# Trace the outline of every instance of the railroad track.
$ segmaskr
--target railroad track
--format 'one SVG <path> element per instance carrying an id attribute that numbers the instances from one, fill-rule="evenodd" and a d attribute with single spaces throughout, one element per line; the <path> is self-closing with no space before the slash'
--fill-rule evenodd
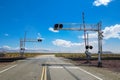
<path id="1" fill-rule="evenodd" d="M 56 80 L 56 79 L 60 80 L 69 80 L 67 79 L 72 80 L 83 80 L 86 79 L 84 80 L 91 78 L 90 80 L 104 80 L 90 73 L 79 67 L 75 66 L 71 64 L 59 63 L 59 64 L 52 62 L 54 63 L 51 63 L 43 64 L 42 69 L 41 80 Z M 85 78 L 82 76 L 87 76 Z M 55 79 L 53 78 L 57 78 Z M 86 78 L 87 77 L 89 78 Z"/>

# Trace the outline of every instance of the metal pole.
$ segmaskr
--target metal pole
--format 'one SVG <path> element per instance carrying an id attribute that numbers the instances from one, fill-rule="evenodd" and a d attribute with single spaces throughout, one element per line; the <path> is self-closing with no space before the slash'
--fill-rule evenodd
<path id="1" fill-rule="evenodd" d="M 20 56 L 21 54 L 21 38 L 20 40 Z"/>
<path id="2" fill-rule="evenodd" d="M 24 37 L 24 48 L 25 48 L 26 36 L 27 32 L 25 32 Z"/>
<path id="3" fill-rule="evenodd" d="M 22 47 L 23 49 L 23 42 L 21 38 L 20 41 L 20 54 L 22 58 L 23 56 L 23 52 Z"/>
<path id="4" fill-rule="evenodd" d="M 101 23 L 102 22 L 98 23 L 98 67 L 102 67 L 101 55 L 102 51 L 102 46 L 101 48 L 102 45 L 101 40 L 102 42 L 101 35 Z"/>
<path id="5" fill-rule="evenodd" d="M 25 49 L 26 35 L 27 33 L 26 31 L 24 35 L 24 40 L 22 41 L 21 39 L 22 47 L 21 57 L 23 57 Z"/>
<path id="6" fill-rule="evenodd" d="M 85 46 L 86 47 L 86 30 L 85 26 L 84 15 L 84 11 L 82 14 L 83 25 L 84 29 L 84 36 Z M 85 48 L 85 52 L 86 51 L 88 50 Z"/>
<path id="7" fill-rule="evenodd" d="M 89 36 L 87 32 L 87 45 L 89 46 Z M 88 49 L 87 51 L 89 51 L 89 47 Z"/>

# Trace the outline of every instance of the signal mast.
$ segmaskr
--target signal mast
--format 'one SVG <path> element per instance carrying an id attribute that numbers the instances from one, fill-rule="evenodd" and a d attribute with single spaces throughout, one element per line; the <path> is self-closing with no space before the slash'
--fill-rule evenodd
<path id="1" fill-rule="evenodd" d="M 101 55 L 102 53 L 102 40 L 103 36 L 102 33 L 103 33 L 101 29 L 102 24 L 101 26 L 102 23 L 100 22 L 96 24 L 85 24 L 84 17 L 84 13 L 82 13 L 82 17 L 83 23 L 82 24 L 78 23 L 58 23 L 54 25 L 54 30 L 64 30 L 79 31 L 84 31 L 84 35 L 85 47 L 85 52 L 87 59 L 88 62 L 89 60 L 91 56 L 90 57 L 90 52 L 88 52 L 88 50 L 93 48 L 93 47 L 88 45 L 88 36 L 86 39 L 86 33 L 87 31 L 91 31 L 98 32 L 98 67 L 102 67 Z M 65 26 L 73 26 L 68 28 L 63 28 L 63 24 Z M 79 25 L 79 28 L 75 28 L 74 24 L 75 25 Z"/>
<path id="2" fill-rule="evenodd" d="M 84 38 L 85 48 L 85 52 L 87 60 L 87 63 L 90 63 L 91 53 L 90 54 L 89 49 L 92 49 L 93 47 L 89 45 L 88 36 L 88 32 L 86 35 L 86 27 L 84 19 L 84 11 L 82 14 L 82 18 L 84 30 Z"/>
<path id="3" fill-rule="evenodd" d="M 20 41 L 20 53 L 21 57 L 23 57 L 25 50 L 25 43 L 28 42 L 42 42 L 42 38 L 34 39 L 27 39 L 26 36 L 27 33 L 25 31 L 24 38 L 21 38 Z"/>

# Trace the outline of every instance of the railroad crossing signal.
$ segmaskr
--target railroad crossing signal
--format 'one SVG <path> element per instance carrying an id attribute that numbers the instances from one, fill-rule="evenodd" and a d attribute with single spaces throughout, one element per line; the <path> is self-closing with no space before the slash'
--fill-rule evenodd
<path id="1" fill-rule="evenodd" d="M 103 37 L 103 31 L 100 31 L 99 33 L 100 39 L 103 39 L 104 35 Z"/>
<path id="2" fill-rule="evenodd" d="M 86 45 L 86 47 L 84 48 L 89 49 L 93 49 L 93 46 Z"/>
<path id="3" fill-rule="evenodd" d="M 25 50 L 25 42 L 42 42 L 42 38 L 34 39 L 26 39 L 26 33 L 25 31 L 24 39 L 20 39 L 20 53 L 22 58 Z"/>
<path id="4" fill-rule="evenodd" d="M 101 57 L 102 51 L 102 41 L 103 35 L 102 34 L 103 32 L 101 30 L 101 22 L 100 22 L 96 24 L 85 24 L 84 17 L 84 13 L 82 14 L 83 16 L 83 23 L 82 24 L 76 23 L 74 24 L 77 24 L 81 27 L 77 28 L 63 28 L 63 23 L 57 24 L 54 25 L 54 30 L 66 30 L 79 31 L 84 31 L 84 35 L 86 35 L 86 31 L 93 31 L 98 32 L 98 67 L 101 67 L 102 65 Z M 89 49 L 92 49 L 93 47 L 94 46 L 86 45 L 86 37 L 85 39 L 85 47 L 86 51 L 85 52 Z M 69 23 L 69 25 L 72 25 L 72 23 Z M 66 25 L 65 22 L 64 25 Z M 86 25 L 87 27 L 88 28 L 85 27 Z M 68 26 L 68 23 L 67 24 Z"/>
<path id="5" fill-rule="evenodd" d="M 63 24 L 55 24 L 54 26 L 54 30 L 58 30 L 63 28 Z"/>
<path id="6" fill-rule="evenodd" d="M 42 39 L 38 39 L 38 42 L 42 42 Z"/>

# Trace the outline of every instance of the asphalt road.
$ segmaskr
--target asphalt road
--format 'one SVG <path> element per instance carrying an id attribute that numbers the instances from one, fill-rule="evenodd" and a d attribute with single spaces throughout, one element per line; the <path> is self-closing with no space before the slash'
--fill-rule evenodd
<path id="1" fill-rule="evenodd" d="M 94 74 L 92 74 L 81 68 L 74 65 L 70 63 L 66 62 L 60 58 L 58 58 L 53 55 L 45 55 L 43 56 L 39 56 L 34 58 L 30 58 L 25 60 L 21 60 L 17 62 L 15 63 L 17 64 L 6 66 L 7 67 L 0 68 L 0 80 L 104 80 Z"/>

